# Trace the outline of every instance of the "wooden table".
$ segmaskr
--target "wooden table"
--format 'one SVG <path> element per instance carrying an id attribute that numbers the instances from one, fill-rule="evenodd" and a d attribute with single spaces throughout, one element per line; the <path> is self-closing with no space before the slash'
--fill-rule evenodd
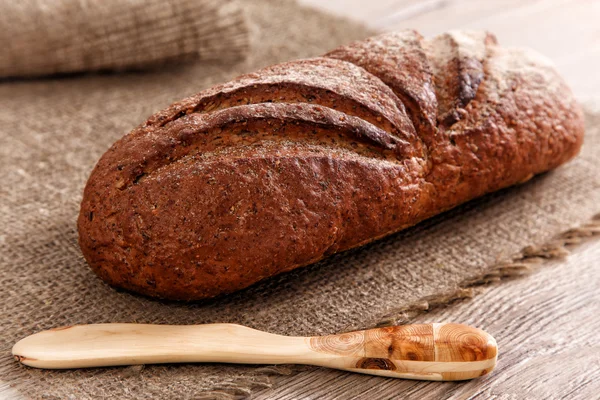
<path id="1" fill-rule="evenodd" d="M 486 327 L 495 333 L 500 349 L 499 363 L 495 373 L 481 379 L 460 383 L 436 383 L 389 379 L 314 368 L 289 377 L 279 379 L 275 388 L 260 392 L 255 399 L 441 399 L 552 399 L 559 398 L 600 399 L 600 280 L 600 240 L 592 239 L 572 249 L 572 255 L 565 260 L 546 263 L 528 277 L 491 286 L 470 300 L 421 315 L 415 322 L 444 322 L 457 321 Z M 592 106 L 600 105 L 600 1 L 525 0 L 421 0 L 329 0 L 301 0 L 301 2 L 361 21 L 376 29 L 385 30 L 414 28 L 426 36 L 457 28 L 486 29 L 496 34 L 501 45 L 524 46 L 534 48 L 552 58 L 581 101 Z"/>

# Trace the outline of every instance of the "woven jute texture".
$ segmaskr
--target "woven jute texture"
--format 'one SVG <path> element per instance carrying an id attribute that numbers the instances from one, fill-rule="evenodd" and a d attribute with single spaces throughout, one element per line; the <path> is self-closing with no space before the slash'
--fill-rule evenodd
<path id="1" fill-rule="evenodd" d="M 0 77 L 43 75 L 84 71 L 107 70 L 140 69 L 190 60 L 239 59 L 248 53 L 248 29 L 243 11 L 238 2 L 228 0 L 0 0 Z"/>
<path id="2" fill-rule="evenodd" d="M 468 281 L 498 275 L 498 265 L 510 261 L 528 245 L 543 244 L 565 230 L 585 223 L 600 211 L 600 166 L 595 158 L 600 150 L 600 116 L 588 112 L 586 140 L 581 156 L 566 165 L 521 185 L 481 198 L 405 231 L 364 247 L 268 280 L 236 294 L 195 304 L 161 302 L 114 290 L 101 282 L 87 267 L 78 248 L 75 223 L 84 182 L 99 157 L 116 140 L 155 111 L 176 100 L 244 72 L 279 61 L 317 55 L 340 44 L 371 34 L 360 26 L 306 9 L 289 2 L 260 0 L 245 3 L 250 18 L 253 48 L 252 56 L 243 63 L 227 65 L 196 64 L 147 73 L 77 76 L 52 80 L 5 82 L 0 85 L 0 177 L 0 291 L 2 295 L 0 325 L 0 388 L 7 385 L 27 398 L 67 399 L 130 398 L 200 399 L 242 397 L 271 384 L 273 374 L 295 373 L 296 367 L 217 365 L 171 365 L 63 371 L 36 370 L 19 365 L 10 355 L 11 346 L 18 340 L 37 331 L 63 325 L 108 322 L 187 324 L 233 322 L 276 333 L 292 335 L 318 335 L 368 327 L 397 320 L 412 305 L 446 298 Z"/>

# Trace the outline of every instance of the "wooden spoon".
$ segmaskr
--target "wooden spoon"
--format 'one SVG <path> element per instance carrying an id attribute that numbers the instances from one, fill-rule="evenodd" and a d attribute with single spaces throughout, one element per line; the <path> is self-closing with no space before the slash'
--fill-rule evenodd
<path id="1" fill-rule="evenodd" d="M 424 324 L 387 327 L 319 337 L 293 337 L 271 334 L 235 324 L 216 324 L 179 326 L 111 323 L 65 327 L 39 332 L 23 339 L 14 345 L 12 352 L 17 360 L 30 367 L 57 369 L 163 363 L 200 362 L 215 362 L 257 364 L 306 364 L 389 377 L 428 380 L 465 380 L 485 375 L 494 368 L 497 357 L 497 346 L 494 338 L 482 330 L 459 324 Z"/>

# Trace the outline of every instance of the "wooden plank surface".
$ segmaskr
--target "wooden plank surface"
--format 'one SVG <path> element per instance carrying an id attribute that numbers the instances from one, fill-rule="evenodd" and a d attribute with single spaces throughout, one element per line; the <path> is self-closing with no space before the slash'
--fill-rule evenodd
<path id="1" fill-rule="evenodd" d="M 458 399 L 598 399 L 600 395 L 600 320 L 597 315 L 600 309 L 600 241 L 596 239 L 577 248 L 566 261 L 555 261 L 544 264 L 531 276 L 493 285 L 472 299 L 424 314 L 415 319 L 414 323 L 447 322 L 460 322 L 483 328 L 497 339 L 499 350 L 498 367 L 489 376 L 466 382 L 423 382 L 367 376 L 317 368 L 311 368 L 296 375 L 278 379 L 274 389 L 266 390 L 254 397 L 261 400 L 272 399 L 285 400 L 308 399 Z"/>

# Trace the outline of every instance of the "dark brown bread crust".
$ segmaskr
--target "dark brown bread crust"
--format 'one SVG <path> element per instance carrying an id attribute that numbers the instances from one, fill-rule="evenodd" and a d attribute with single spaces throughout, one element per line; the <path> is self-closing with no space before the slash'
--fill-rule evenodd
<path id="1" fill-rule="evenodd" d="M 210 297 L 244 288 L 264 278 L 314 262 L 334 253 L 361 245 L 407 227 L 478 196 L 525 181 L 532 176 L 562 164 L 577 154 L 583 139 L 583 116 L 570 91 L 546 60 L 529 52 L 499 48 L 491 34 L 454 31 L 428 40 L 410 31 L 383 35 L 336 49 L 322 58 L 295 61 L 273 66 L 199 93 L 160 112 L 112 146 L 95 167 L 85 189 L 78 223 L 81 249 L 92 269 L 111 285 L 162 298 L 190 300 Z"/>

